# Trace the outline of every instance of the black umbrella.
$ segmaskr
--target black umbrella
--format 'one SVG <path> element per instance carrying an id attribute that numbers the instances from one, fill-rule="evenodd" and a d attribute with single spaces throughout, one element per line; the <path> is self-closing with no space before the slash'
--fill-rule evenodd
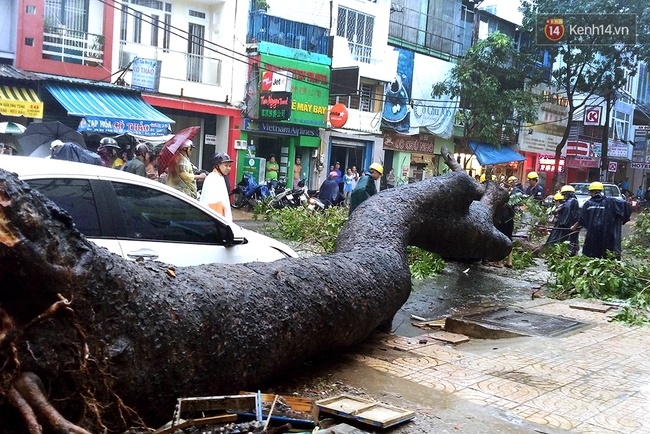
<path id="1" fill-rule="evenodd" d="M 41 146 L 45 145 L 49 146 L 52 141 L 58 139 L 64 142 L 71 142 L 79 145 L 85 148 L 86 144 L 82 134 L 65 125 L 58 121 L 51 121 L 49 122 L 33 122 L 29 124 L 22 135 L 18 140 L 23 149 L 24 155 L 29 156 Z"/>

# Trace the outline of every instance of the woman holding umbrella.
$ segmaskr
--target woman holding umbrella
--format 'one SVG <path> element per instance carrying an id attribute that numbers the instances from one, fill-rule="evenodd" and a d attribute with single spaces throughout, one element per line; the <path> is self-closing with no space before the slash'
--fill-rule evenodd
<path id="1" fill-rule="evenodd" d="M 167 184 L 185 193 L 194 198 L 198 197 L 197 185 L 196 181 L 205 179 L 206 174 L 202 173 L 195 175 L 190 158 L 193 150 L 195 147 L 192 141 L 187 138 L 181 146 L 179 150 L 174 156 L 173 160 L 169 166 L 168 171 Z"/>

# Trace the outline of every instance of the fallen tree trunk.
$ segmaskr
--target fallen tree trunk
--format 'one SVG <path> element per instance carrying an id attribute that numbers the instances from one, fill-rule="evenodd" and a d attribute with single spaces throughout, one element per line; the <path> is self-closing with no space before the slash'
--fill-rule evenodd
<path id="1" fill-rule="evenodd" d="M 307 358 L 329 349 L 349 346 L 367 337 L 373 329 L 390 320 L 410 295 L 411 283 L 405 246 L 416 245 L 452 258 L 497 260 L 506 256 L 512 245 L 491 223 L 496 208 L 507 200 L 507 192 L 490 182 L 486 189 L 461 171 L 451 155 L 445 154 L 446 161 L 456 172 L 383 192 L 364 202 L 352 215 L 339 236 L 336 254 L 319 257 L 234 265 L 212 265 L 172 269 L 160 263 L 127 262 L 88 241 L 76 231 L 68 215 L 12 175 L 0 170 L 0 321 L 0 391 L 6 399 L 0 408 L 0 432 L 16 432 L 17 420 L 25 419 L 24 426 L 34 426 L 34 419 L 54 432 L 57 415 L 93 432 L 119 432 L 134 424 L 156 426 L 170 419 L 177 397 L 226 394 L 257 386 Z M 57 410 L 43 413 L 41 406 L 28 410 L 36 385 L 31 373 L 43 381 L 39 388 Z M 20 411 L 12 409 L 11 403 L 19 403 Z"/>

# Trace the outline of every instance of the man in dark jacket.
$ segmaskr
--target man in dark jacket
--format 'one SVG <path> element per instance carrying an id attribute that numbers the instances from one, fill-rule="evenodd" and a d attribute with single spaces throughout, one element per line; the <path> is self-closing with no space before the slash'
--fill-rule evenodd
<path id="1" fill-rule="evenodd" d="M 575 189 L 570 185 L 566 185 L 561 188 L 560 194 L 563 196 L 564 203 L 559 207 L 554 227 L 545 244 L 548 245 L 563 242 L 569 240 L 569 248 L 571 255 L 575 256 L 578 252 L 579 248 L 579 240 L 578 242 L 579 231 L 572 231 L 571 228 L 579 219 L 580 215 L 580 210 L 578 202 L 575 196 Z"/>
<path id="2" fill-rule="evenodd" d="M 616 258 L 620 260 L 621 248 L 621 233 L 622 225 L 629 221 L 631 213 L 630 205 L 626 201 L 616 198 L 603 196 L 603 184 L 599 182 L 592 182 L 589 187 L 591 197 L 583 206 L 578 222 L 571 227 L 572 231 L 577 230 L 580 226 L 586 229 L 587 233 L 583 247 L 583 254 L 593 258 L 607 258 L 607 252 L 610 251 L 615 254 Z"/>
<path id="3" fill-rule="evenodd" d="M 533 171 L 528 173 L 527 177 L 529 186 L 526 189 L 525 194 L 530 197 L 540 202 L 544 200 L 544 191 L 543 187 L 539 183 L 539 178 L 536 172 Z"/>
<path id="4" fill-rule="evenodd" d="M 337 205 L 340 201 L 341 197 L 338 186 L 338 175 L 336 171 L 331 171 L 327 179 L 323 182 L 321 186 L 318 194 L 318 198 L 323 202 L 326 208 L 333 205 Z"/>
<path id="5" fill-rule="evenodd" d="M 364 201 L 377 193 L 376 185 L 375 181 L 381 177 L 383 173 L 383 166 L 377 163 L 372 163 L 369 168 L 369 172 L 360 178 L 356 187 L 351 194 L 350 207 L 349 213 L 351 213 Z"/>

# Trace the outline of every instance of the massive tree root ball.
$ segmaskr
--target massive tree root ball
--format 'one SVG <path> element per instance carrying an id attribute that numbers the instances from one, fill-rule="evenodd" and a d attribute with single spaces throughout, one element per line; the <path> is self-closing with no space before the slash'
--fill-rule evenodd
<path id="1" fill-rule="evenodd" d="M 453 171 L 445 175 L 379 193 L 356 209 L 340 234 L 336 253 L 327 256 L 235 265 L 210 265 L 174 269 L 157 262 L 129 262 L 91 243 L 79 234 L 69 216 L 14 175 L 0 170 L 0 356 L 0 432 L 54 432 L 121 432 L 132 426 L 158 426 L 170 419 L 177 397 L 229 394 L 245 388 L 254 388 L 319 352 L 352 345 L 368 336 L 373 329 L 390 320 L 408 297 L 412 286 L 405 250 L 410 243 L 450 258 L 497 260 L 508 255 L 511 242 L 494 227 L 492 220 L 496 208 L 507 201 L 507 192 L 491 182 L 485 188 L 461 171 L 451 155 L 445 152 L 444 158 Z"/>

